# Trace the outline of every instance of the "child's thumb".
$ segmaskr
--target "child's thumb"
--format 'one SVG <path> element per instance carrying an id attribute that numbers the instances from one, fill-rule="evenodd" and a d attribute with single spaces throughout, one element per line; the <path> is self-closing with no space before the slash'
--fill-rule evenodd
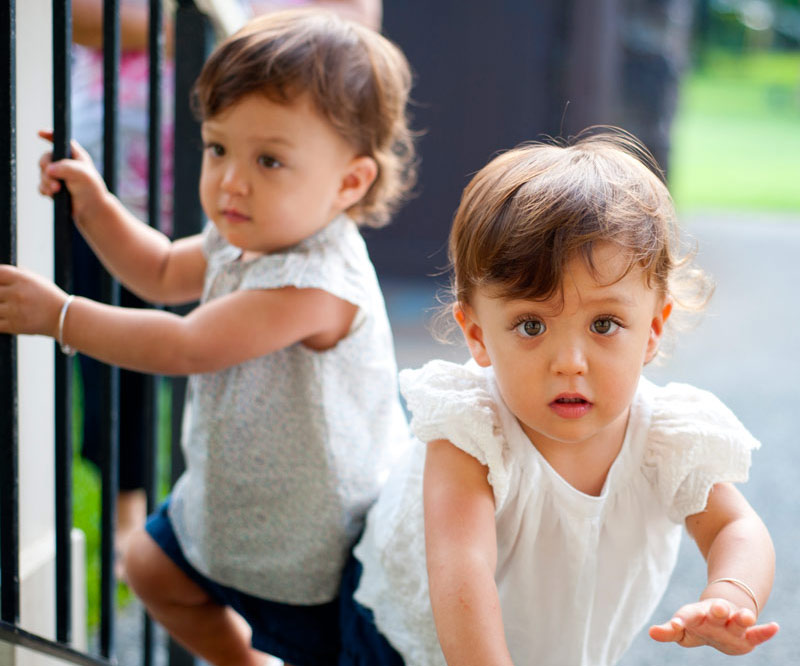
<path id="1" fill-rule="evenodd" d="M 86 176 L 86 169 L 83 164 L 71 159 L 63 159 L 58 161 L 50 163 L 45 167 L 45 171 L 48 176 L 56 179 L 68 181 Z"/>

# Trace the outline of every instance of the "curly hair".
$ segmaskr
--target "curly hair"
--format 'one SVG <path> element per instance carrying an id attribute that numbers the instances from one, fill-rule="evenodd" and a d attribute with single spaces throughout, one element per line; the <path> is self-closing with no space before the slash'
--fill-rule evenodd
<path id="1" fill-rule="evenodd" d="M 278 103 L 290 103 L 299 95 L 308 93 L 317 109 L 327 118 L 338 133 L 361 155 L 372 157 L 378 165 L 378 175 L 363 198 L 347 211 L 361 224 L 376 227 L 383 226 L 414 185 L 416 178 L 416 163 L 413 133 L 409 127 L 407 109 L 412 79 L 409 63 L 398 47 L 373 30 L 342 18 L 332 12 L 318 9 L 299 9 L 269 13 L 254 19 L 216 48 L 205 64 L 192 90 L 192 108 L 200 121 L 214 117 L 247 95 L 259 93 Z"/>
<path id="2" fill-rule="evenodd" d="M 687 309 L 701 309 L 709 298 L 712 286 L 701 270 L 690 268 L 691 253 L 682 252 L 674 207 L 663 174 L 652 156 L 636 138 L 618 127 L 591 127 L 570 140 L 527 143 L 496 157 L 477 173 L 465 189 L 451 229 L 449 251 L 452 274 L 452 298 L 467 304 L 474 289 L 489 286 L 503 297 L 544 300 L 560 295 L 565 266 L 574 255 L 582 256 L 590 270 L 594 272 L 592 246 L 600 242 L 612 242 L 626 250 L 629 263 L 621 278 L 636 265 L 643 269 L 648 283 Z"/>

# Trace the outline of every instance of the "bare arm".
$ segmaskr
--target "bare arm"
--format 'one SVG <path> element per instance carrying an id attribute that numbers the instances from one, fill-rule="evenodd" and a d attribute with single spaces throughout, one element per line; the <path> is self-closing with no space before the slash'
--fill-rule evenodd
<path id="1" fill-rule="evenodd" d="M 145 300 L 161 304 L 175 304 L 196 300 L 201 294 L 206 263 L 199 237 L 192 237 L 173 242 L 163 234 L 138 220 L 109 192 L 87 152 L 73 140 L 71 147 L 73 158 L 52 163 L 52 153 L 46 153 L 40 160 L 41 179 L 39 189 L 42 194 L 52 196 L 61 189 L 63 180 L 72 197 L 72 211 L 75 222 L 84 237 L 107 270 L 130 290 Z M 39 136 L 52 141 L 52 132 L 42 131 Z"/>
<path id="2" fill-rule="evenodd" d="M 680 608 L 670 622 L 650 628 L 650 636 L 659 641 L 674 641 L 686 647 L 709 645 L 727 654 L 745 654 L 775 635 L 779 628 L 775 622 L 756 626 L 757 612 L 767 601 L 773 583 L 775 555 L 771 539 L 764 524 L 737 489 L 730 484 L 722 483 L 713 487 L 705 511 L 688 517 L 686 521 L 687 528 L 707 562 L 708 582 L 700 597 L 700 601 Z M 744 582 L 754 593 L 756 603 L 744 589 L 731 582 L 714 582 L 721 578 L 732 578 Z"/>
<path id="3" fill-rule="evenodd" d="M 431 601 L 439 640 L 449 666 L 512 666 L 512 661 L 506 645 L 499 599 L 494 578 L 497 554 L 493 493 L 487 479 L 487 470 L 475 459 L 444 439 L 428 443 L 424 477 L 425 534 Z"/>
<path id="4" fill-rule="evenodd" d="M 298 342 L 315 349 L 327 349 L 347 334 L 356 310 L 355 306 L 322 290 L 284 288 L 272 290 L 243 290 L 213 300 L 198 307 L 185 317 L 157 310 L 119 308 L 76 297 L 67 310 L 63 330 L 63 342 L 90 356 L 114 365 L 144 372 L 181 375 L 217 371 L 272 352 Z M 34 274 L 12 266 L 0 265 L 0 333 L 48 335 L 57 339 L 59 315 L 67 295 L 52 283 Z"/>

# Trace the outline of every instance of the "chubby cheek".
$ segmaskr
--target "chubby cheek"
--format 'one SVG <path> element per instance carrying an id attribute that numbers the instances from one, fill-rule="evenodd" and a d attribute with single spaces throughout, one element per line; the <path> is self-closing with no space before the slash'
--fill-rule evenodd
<path id="1" fill-rule="evenodd" d="M 499 391 L 504 401 L 512 412 L 525 421 L 524 415 L 544 400 L 541 387 L 535 379 L 542 375 L 529 364 L 519 363 L 517 358 L 517 362 L 494 362 L 493 366 Z"/>
<path id="2" fill-rule="evenodd" d="M 200 201 L 205 214 L 210 220 L 213 216 L 212 213 L 215 207 L 214 204 L 215 199 L 214 192 L 215 191 L 210 176 L 205 173 L 205 167 L 201 175 L 198 189 Z"/>
<path id="3" fill-rule="evenodd" d="M 629 363 L 624 366 L 617 365 L 609 367 L 599 376 L 604 378 L 602 385 L 599 389 L 598 396 L 605 396 L 607 404 L 617 411 L 623 411 L 632 401 L 637 388 L 643 365 L 639 359 L 631 359 Z"/>

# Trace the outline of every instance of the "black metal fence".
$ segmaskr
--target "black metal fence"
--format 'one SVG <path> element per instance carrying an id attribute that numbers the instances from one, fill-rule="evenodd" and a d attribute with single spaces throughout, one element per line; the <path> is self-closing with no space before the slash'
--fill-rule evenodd
<path id="1" fill-rule="evenodd" d="M 78 664 L 116 664 L 115 618 L 114 533 L 118 470 L 119 417 L 120 374 L 117 368 L 105 366 L 101 381 L 104 452 L 101 462 L 101 538 L 99 654 L 85 654 L 71 648 L 72 564 L 71 560 L 73 431 L 72 358 L 61 353 L 54 344 L 55 382 L 55 542 L 55 640 L 33 634 L 20 627 L 20 583 L 17 349 L 14 337 L 0 334 L 0 640 Z M 175 18 L 175 144 L 174 166 L 175 178 L 173 230 L 176 237 L 197 233 L 203 220 L 196 189 L 200 166 L 199 132 L 188 107 L 189 89 L 212 44 L 209 23 L 190 0 L 178 0 Z M 0 183 L 0 263 L 16 264 L 16 150 L 16 0 L 5 0 L 0 3 L 0 59 L 3 79 L 10 84 L 0 89 L 0 161 L 9 167 Z M 164 58 L 164 20 L 162 0 L 150 0 L 149 49 L 150 62 L 148 220 L 156 226 L 161 212 L 161 81 Z M 104 105 L 103 175 L 110 192 L 117 190 L 118 80 L 120 57 L 120 0 L 103 0 Z M 68 156 L 71 131 L 70 104 L 70 71 L 72 40 L 71 0 L 52 0 L 54 159 Z M 68 293 L 72 292 L 72 229 L 69 195 L 64 187 L 54 201 L 54 271 L 56 283 Z M 151 378 L 144 417 L 150 421 L 145 429 L 148 466 L 146 489 L 149 511 L 156 507 L 156 378 Z M 173 380 L 173 473 L 182 465 L 177 446 L 184 381 Z M 146 666 L 154 663 L 155 642 L 152 621 L 145 617 L 142 641 L 142 663 Z M 103 298 L 107 303 L 119 304 L 121 288 L 106 274 L 102 284 Z M 169 647 L 170 664 L 189 663 L 192 659 L 173 644 Z"/>

